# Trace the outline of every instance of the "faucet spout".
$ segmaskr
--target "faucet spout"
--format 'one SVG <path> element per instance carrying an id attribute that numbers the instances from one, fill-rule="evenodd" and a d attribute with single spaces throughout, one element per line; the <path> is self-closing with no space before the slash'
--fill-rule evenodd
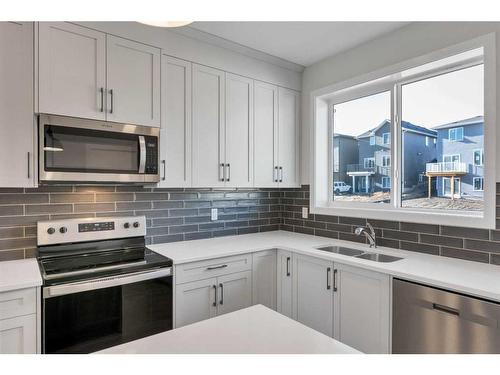
<path id="1" fill-rule="evenodd" d="M 374 229 L 371 224 L 367 222 L 366 226 L 361 226 L 356 228 L 355 230 L 355 234 L 359 236 L 359 235 L 364 234 L 367 239 L 368 239 L 370 248 L 375 248 L 377 247 L 376 242 L 376 234 Z"/>

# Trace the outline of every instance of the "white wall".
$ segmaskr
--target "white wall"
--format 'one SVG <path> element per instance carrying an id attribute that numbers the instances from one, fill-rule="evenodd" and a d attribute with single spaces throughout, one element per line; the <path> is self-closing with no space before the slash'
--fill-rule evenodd
<path id="1" fill-rule="evenodd" d="M 311 165 L 311 143 L 310 134 L 311 120 L 310 95 L 311 91 L 389 66 L 393 65 L 418 56 L 492 32 L 496 33 L 496 44 L 497 62 L 500 62 L 500 22 L 483 23 L 473 22 L 421 22 L 414 23 L 360 46 L 335 56 L 323 60 L 306 68 L 303 74 L 302 89 L 301 173 L 301 184 L 309 184 Z M 500 64 L 497 64 L 496 82 L 497 92 L 500 92 Z M 497 152 L 497 180 L 500 180 L 500 152 Z M 497 145 L 500 145 L 500 132 L 497 130 Z M 497 108 L 500 108 L 500 95 L 497 95 Z"/>
<path id="2" fill-rule="evenodd" d="M 135 22 L 74 22 L 83 26 L 157 47 L 162 48 L 162 53 L 186 60 L 209 66 L 240 75 L 300 91 L 302 75 L 299 71 L 280 66 L 261 59 L 253 58 L 243 54 L 189 37 L 172 31 L 166 28 L 153 27 Z"/>

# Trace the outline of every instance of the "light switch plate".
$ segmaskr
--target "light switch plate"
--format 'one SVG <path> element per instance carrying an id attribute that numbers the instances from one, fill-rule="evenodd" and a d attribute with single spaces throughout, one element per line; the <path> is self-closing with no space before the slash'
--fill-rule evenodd
<path id="1" fill-rule="evenodd" d="M 211 220 L 214 221 L 218 220 L 218 209 L 216 208 L 212 208 L 211 211 Z"/>
<path id="2" fill-rule="evenodd" d="M 308 217 L 308 207 L 302 207 L 302 218 L 307 219 Z"/>

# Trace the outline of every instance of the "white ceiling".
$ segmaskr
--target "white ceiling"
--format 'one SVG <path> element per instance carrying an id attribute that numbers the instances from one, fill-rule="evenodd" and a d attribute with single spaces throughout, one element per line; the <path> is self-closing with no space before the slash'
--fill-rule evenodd
<path id="1" fill-rule="evenodd" d="M 262 52 L 304 66 L 309 66 L 327 57 L 349 49 L 406 25 L 408 22 L 262 22 L 194 22 L 189 27 Z"/>

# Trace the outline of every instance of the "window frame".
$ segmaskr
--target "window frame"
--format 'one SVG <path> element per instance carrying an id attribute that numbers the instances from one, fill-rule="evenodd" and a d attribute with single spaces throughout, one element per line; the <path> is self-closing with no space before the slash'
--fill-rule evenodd
<path id="1" fill-rule="evenodd" d="M 375 157 L 367 157 L 363 158 L 363 164 L 364 168 L 368 168 L 372 167 L 374 168 L 376 166 L 375 161 Z M 366 161 L 373 162 L 373 164 L 372 166 L 368 165 L 368 167 Z M 368 164 L 370 164 L 369 162 Z"/>
<path id="2" fill-rule="evenodd" d="M 382 176 L 382 189 L 391 189 L 391 181 L 390 177 L 386 176 Z M 388 186 L 385 186 L 384 181 L 385 181 L 388 180 L 389 182 Z"/>
<path id="3" fill-rule="evenodd" d="M 373 219 L 386 219 L 390 216 L 392 220 L 413 222 L 487 228 L 495 229 L 496 154 L 497 135 L 495 126 L 496 120 L 496 35 L 492 33 L 412 59 L 338 83 L 333 84 L 311 92 L 310 98 L 311 112 L 312 168 L 310 210 L 313 214 L 336 215 Z M 484 176 L 484 211 L 461 211 L 434 209 L 406 208 L 401 206 L 401 184 L 400 180 L 401 148 L 394 143 L 401 139 L 402 132 L 398 122 L 401 117 L 401 86 L 412 81 L 420 80 L 464 68 L 467 61 L 456 64 L 459 56 L 478 57 L 482 49 L 481 62 L 484 67 L 484 144 L 485 155 Z M 391 203 L 384 204 L 334 201 L 331 187 L 332 147 L 333 118 L 331 108 L 333 104 L 379 93 L 390 90 L 391 98 L 391 178 Z M 424 71 L 432 62 L 438 62 L 439 69 Z M 415 76 L 410 76 L 405 73 L 419 71 Z M 470 66 L 479 64 L 476 59 Z"/>
<path id="4" fill-rule="evenodd" d="M 462 127 L 455 127 L 453 128 L 449 128 L 448 131 L 448 140 L 451 142 L 460 142 L 464 140 L 464 128 Z M 457 131 L 460 130 L 461 136 L 460 138 L 455 138 L 453 140 L 451 136 L 452 132 L 453 131 Z"/>
<path id="5" fill-rule="evenodd" d="M 376 135 L 371 135 L 369 139 L 369 145 L 371 146 L 375 146 L 376 144 Z M 373 143 L 372 141 L 373 139 Z"/>
<path id="6" fill-rule="evenodd" d="M 480 148 L 482 149 L 474 149 L 473 152 L 473 166 L 484 166 L 484 148 Z M 480 164 L 476 164 L 475 154 L 479 151 L 480 153 Z"/>
<path id="7" fill-rule="evenodd" d="M 389 132 L 385 132 L 387 133 L 383 133 L 382 136 L 383 141 L 383 145 L 390 145 L 391 143 L 391 133 Z M 388 142 L 386 142 L 386 136 L 388 136 Z"/>
<path id="8" fill-rule="evenodd" d="M 484 192 L 484 177 L 473 177 L 473 191 Z M 482 180 L 483 182 L 481 183 L 482 189 L 476 189 L 475 182 L 477 180 Z"/>
<path id="9" fill-rule="evenodd" d="M 382 167 L 387 167 L 385 168 L 391 167 L 391 155 L 382 155 Z M 387 160 L 388 158 L 388 164 L 384 162 L 386 161 L 384 160 Z"/>

